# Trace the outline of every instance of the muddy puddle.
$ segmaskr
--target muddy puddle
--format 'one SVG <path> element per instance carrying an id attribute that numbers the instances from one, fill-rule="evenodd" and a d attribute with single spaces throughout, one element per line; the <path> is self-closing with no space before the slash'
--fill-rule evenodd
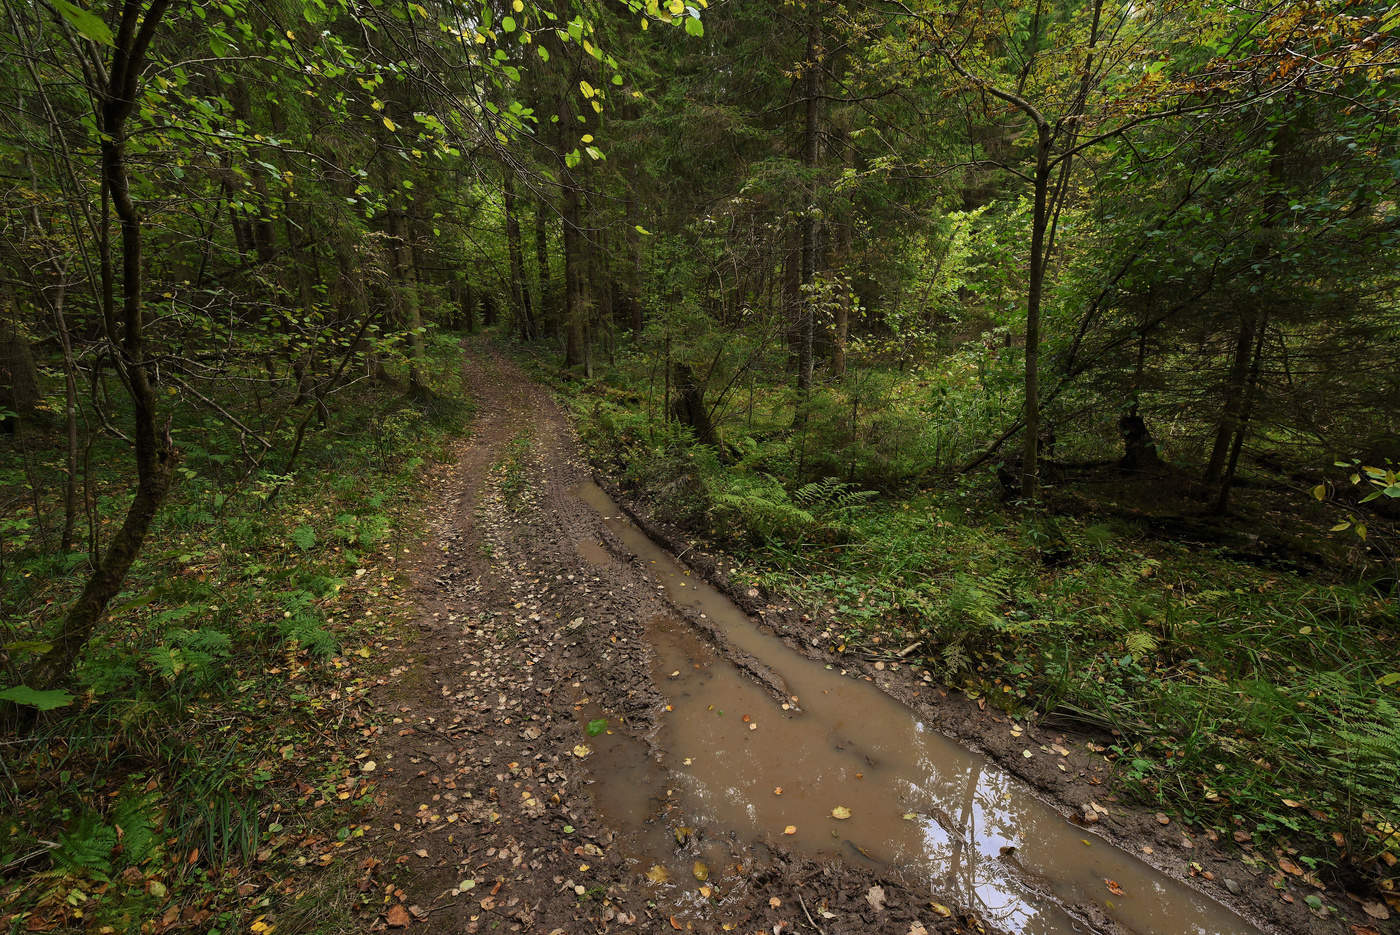
<path id="1" fill-rule="evenodd" d="M 709 623 L 772 674 L 765 685 L 723 657 L 691 624 L 668 614 L 649 620 L 646 632 L 654 653 L 654 682 L 670 702 L 656 739 L 663 760 L 653 761 L 640 742 L 602 735 L 599 762 L 614 752 L 620 773 L 598 797 L 598 808 L 629 831 L 678 884 L 695 884 L 689 860 L 699 859 L 719 892 L 725 865 L 748 847 L 780 842 L 800 853 L 870 866 L 1007 931 L 1039 935 L 1085 932 L 1088 906 L 1137 935 L 1231 935 L 1258 931 L 1228 909 L 1064 818 L 995 764 L 925 727 L 913 712 L 869 683 L 802 656 L 754 624 L 745 613 L 647 538 L 595 484 L 584 484 L 575 491 L 641 561 L 672 603 Z M 611 560 L 600 543 L 580 543 L 580 553 L 594 565 Z"/>

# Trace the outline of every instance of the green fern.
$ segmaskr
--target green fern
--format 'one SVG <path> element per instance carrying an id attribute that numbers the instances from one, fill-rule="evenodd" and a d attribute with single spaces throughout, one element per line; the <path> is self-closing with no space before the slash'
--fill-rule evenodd
<path id="1" fill-rule="evenodd" d="M 1135 630 L 1127 634 L 1124 638 L 1125 647 L 1128 653 L 1135 661 L 1139 661 L 1143 658 L 1150 655 L 1158 649 L 1158 641 L 1156 636 L 1144 630 Z"/>
<path id="2" fill-rule="evenodd" d="M 119 841 L 116 829 L 103 822 L 100 816 L 92 812 L 85 812 L 71 827 L 59 835 L 53 859 L 58 866 L 72 873 L 80 875 L 90 875 L 103 879 L 108 878 L 112 871 L 111 856 Z"/>
<path id="3" fill-rule="evenodd" d="M 158 797 L 155 793 L 128 791 L 119 798 L 112 814 L 112 822 L 118 834 L 123 862 L 127 865 L 139 865 L 154 854 L 159 843 L 159 836 L 153 820 L 153 814 L 157 806 Z"/>

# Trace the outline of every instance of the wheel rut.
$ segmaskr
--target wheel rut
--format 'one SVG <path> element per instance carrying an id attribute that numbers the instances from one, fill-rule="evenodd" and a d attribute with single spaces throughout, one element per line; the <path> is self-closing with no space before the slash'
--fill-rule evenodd
<path id="1" fill-rule="evenodd" d="M 487 345 L 472 345 L 463 373 L 478 402 L 477 431 L 462 443 L 416 560 L 417 638 L 375 700 L 389 727 L 375 750 L 379 794 L 370 832 L 374 916 L 366 926 L 454 932 L 850 932 L 1017 931 L 1055 933 L 1093 928 L 1149 933 L 1245 932 L 1254 930 L 1209 899 L 1123 855 L 1134 872 L 1108 878 L 1141 907 L 1154 887 L 1164 887 L 1182 923 L 1112 903 L 1096 862 L 1074 855 L 1088 870 L 1069 888 L 1053 872 L 1062 852 L 1036 848 L 1040 826 L 1064 820 L 983 759 L 946 741 L 878 689 L 797 654 L 645 537 L 594 484 L 567 417 L 544 390 Z M 1112 856 L 1109 844 L 1073 828 L 1072 847 Z M 1008 810 L 1005 799 L 1023 797 L 1035 806 Z"/>

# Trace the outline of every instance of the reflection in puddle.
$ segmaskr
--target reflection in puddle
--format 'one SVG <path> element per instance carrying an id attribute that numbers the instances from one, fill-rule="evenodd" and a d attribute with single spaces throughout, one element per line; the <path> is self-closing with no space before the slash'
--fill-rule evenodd
<path id="1" fill-rule="evenodd" d="M 994 764 L 928 729 L 905 707 L 866 681 L 849 678 L 799 654 L 755 626 L 746 614 L 648 539 L 595 484 L 584 484 L 576 494 L 603 515 L 609 528 L 643 563 L 675 604 L 711 620 L 734 643 L 780 675 L 797 701 L 790 710 L 716 652 L 688 623 L 664 615 L 647 622 L 656 682 L 670 703 L 659 738 L 673 792 L 662 811 L 678 811 L 690 823 L 732 831 L 751 841 L 772 837 L 804 853 L 872 863 L 1007 931 L 1051 935 L 1082 930 L 1059 904 L 1096 905 L 1124 929 L 1143 935 L 1221 935 L 1256 931 L 1228 909 L 1067 821 Z M 836 808 L 850 809 L 850 818 L 832 817 Z M 599 803 L 611 817 L 619 804 Z M 636 784 L 619 782 L 651 797 Z"/>

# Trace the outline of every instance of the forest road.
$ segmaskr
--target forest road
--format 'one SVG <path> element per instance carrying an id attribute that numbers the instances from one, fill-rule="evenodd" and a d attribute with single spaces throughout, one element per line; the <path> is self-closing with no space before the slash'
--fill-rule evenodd
<path id="1" fill-rule="evenodd" d="M 878 910 L 866 896 L 879 879 L 872 869 L 807 859 L 760 847 L 736 846 L 726 872 L 717 866 L 708 901 L 694 878 L 662 884 L 647 878 L 649 841 L 604 814 L 598 802 L 616 793 L 634 807 L 651 760 L 643 739 L 666 702 L 653 685 L 645 622 L 668 610 L 654 583 L 633 563 L 588 561 L 580 544 L 599 543 L 624 551 L 599 516 L 573 493 L 592 477 L 568 419 L 547 391 L 485 342 L 469 341 L 463 377 L 477 408 L 472 435 L 462 440 L 439 498 L 439 510 L 416 555 L 417 636 L 374 700 L 387 727 L 373 753 L 379 798 L 370 817 L 372 901 L 381 911 L 365 923 L 369 930 L 556 933 L 697 931 L 853 933 L 968 930 L 929 908 L 929 899 L 886 880 Z M 606 711 L 611 732 L 589 736 L 587 721 Z M 673 843 L 679 858 L 693 843 Z"/>
<path id="2" fill-rule="evenodd" d="M 727 699 L 749 691 L 745 712 L 767 703 L 763 734 L 732 716 L 751 752 L 746 764 L 764 756 L 787 768 L 781 721 L 813 706 L 788 697 L 781 677 L 746 652 L 776 638 L 762 627 L 735 646 L 687 600 L 705 585 L 665 552 L 648 551 L 593 480 L 570 421 L 548 391 L 483 339 L 468 339 L 463 378 L 477 406 L 473 432 L 458 442 L 452 466 L 429 496 L 431 521 L 411 561 L 417 628 L 388 679 L 370 696 L 384 727 L 371 752 L 376 787 L 359 887 L 365 929 L 372 931 L 582 933 L 600 932 L 881 933 L 1041 931 L 1018 923 L 1014 908 L 998 920 L 979 909 L 880 858 L 878 840 L 848 840 L 861 821 L 835 821 L 826 797 L 799 832 L 780 821 L 763 834 L 733 830 L 745 817 L 725 822 L 695 812 L 693 779 L 707 753 L 722 766 L 708 775 L 712 799 L 739 798 L 738 759 L 690 734 L 698 749 L 664 750 L 685 710 L 693 721 L 712 721 L 700 693 L 721 685 Z M 1105 796 L 1103 762 L 1080 738 L 1014 725 L 902 667 L 853 666 L 846 681 L 892 705 L 897 698 L 919 734 L 948 734 L 973 743 L 1053 804 L 1035 803 L 1056 822 Z M 1102 815 L 1120 844 L 1150 855 L 1174 834 L 1181 867 L 1212 868 L 1215 888 L 1240 870 L 1203 843 L 1116 804 Z M 729 615 L 762 614 L 800 636 L 806 660 L 785 662 L 785 672 L 831 669 L 814 646 L 821 624 L 728 589 Z M 1306 919 L 1281 917 L 1259 880 L 1244 880 L 1245 911 L 1267 930 L 1316 931 Z M 1116 931 L 1097 896 L 1074 902 L 1076 916 L 1103 931 Z M 875 758 L 846 777 L 871 788 L 881 766 Z M 1028 851 L 992 847 L 989 860 L 1016 864 Z M 796 756 L 794 752 L 784 809 L 803 785 Z M 969 870 L 971 902 L 985 896 L 987 878 Z M 760 812 L 774 807 L 766 787 L 746 793 Z M 866 813 L 888 796 L 842 801 Z M 803 839 L 815 826 L 825 842 L 825 854 Z M 856 723 L 856 747 L 878 740 Z M 1026 757 L 1027 744 L 1064 752 Z M 1072 831 L 1074 853 L 1094 835 Z M 843 751 L 851 738 L 836 737 L 831 748 Z M 1181 891 L 1200 897 L 1200 881 Z M 1239 918 L 1225 913 L 1224 932 Z"/>

